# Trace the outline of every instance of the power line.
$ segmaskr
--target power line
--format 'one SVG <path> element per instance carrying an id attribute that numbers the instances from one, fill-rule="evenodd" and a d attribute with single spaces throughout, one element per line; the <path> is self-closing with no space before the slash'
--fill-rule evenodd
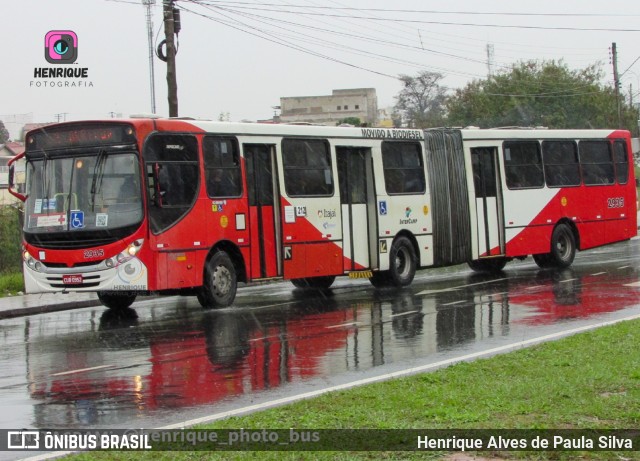
<path id="1" fill-rule="evenodd" d="M 415 51 L 427 51 L 454 58 L 486 65 L 487 61 L 459 56 L 434 50 L 424 50 L 420 47 L 363 36 L 292 22 L 274 18 L 217 6 L 212 6 L 204 2 L 193 0 L 187 0 L 192 4 L 205 8 L 223 18 L 218 18 L 189 9 L 182 6 L 185 11 L 205 18 L 268 41 L 317 57 L 369 72 L 397 79 L 398 77 L 369 68 L 361 66 L 300 46 L 298 42 L 305 42 L 328 47 L 359 55 L 425 68 L 426 66 L 403 59 L 392 58 L 379 53 L 374 53 L 330 41 L 299 32 L 294 36 L 280 32 L 276 33 L 246 23 L 233 17 L 237 15 L 249 20 L 268 25 L 291 32 L 296 28 L 302 28 L 319 32 L 340 35 L 390 46 L 396 46 Z M 580 96 L 595 93 L 591 91 L 581 91 L 591 85 L 572 85 L 567 88 L 551 92 L 545 92 L 542 85 L 537 93 L 519 94 L 488 94 L 494 96 L 559 98 L 564 97 Z M 293 29 L 284 29 L 283 24 L 291 26 Z M 456 73 L 446 69 L 445 73 Z M 275 25 L 269 24 L 275 21 L 279 22 Z M 289 41 L 296 40 L 296 44 Z M 283 37 L 290 39 L 286 41 Z M 506 68 L 511 66 L 502 66 Z"/>
<path id="2" fill-rule="evenodd" d="M 253 9 L 256 5 L 263 6 L 284 6 L 294 8 L 308 8 L 359 11 L 368 11 L 390 13 L 404 13 L 445 14 L 468 15 L 490 15 L 536 17 L 534 16 L 547 17 L 629 17 L 640 16 L 635 14 L 588 13 L 526 13 L 502 12 L 455 11 L 426 10 L 404 9 L 366 8 L 344 7 L 306 6 L 289 4 L 285 5 L 269 3 L 231 2 L 223 2 L 203 0 L 198 0 L 198 3 L 216 5 L 216 6 L 225 4 L 238 5 L 250 5 Z"/>
<path id="3" fill-rule="evenodd" d="M 254 6 L 250 7 L 253 11 L 263 11 L 310 16 L 331 17 L 335 18 L 358 19 L 387 22 L 418 24 L 447 25 L 478 27 L 509 28 L 523 29 L 546 30 L 586 31 L 589 32 L 595 31 L 614 32 L 640 32 L 640 29 L 614 28 L 578 27 L 562 26 L 545 26 L 523 25 L 489 24 L 484 24 L 460 22 L 431 21 L 415 19 L 383 18 L 372 16 L 347 16 L 338 14 L 297 11 L 289 11 L 280 9 L 262 8 L 257 8 L 254 3 Z M 212 5 L 208 2 L 191 0 L 186 0 L 203 5 Z M 234 7 L 237 8 L 250 8 L 248 7 Z M 216 3 L 216 7 L 221 7 Z"/>

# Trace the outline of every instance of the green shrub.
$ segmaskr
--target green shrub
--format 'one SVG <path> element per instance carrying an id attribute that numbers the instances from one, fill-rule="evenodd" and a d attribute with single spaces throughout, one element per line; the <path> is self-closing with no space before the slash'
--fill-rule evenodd
<path id="1" fill-rule="evenodd" d="M 20 223 L 20 210 L 12 206 L 0 207 L 0 273 L 10 273 L 21 272 L 21 247 L 22 239 Z"/>

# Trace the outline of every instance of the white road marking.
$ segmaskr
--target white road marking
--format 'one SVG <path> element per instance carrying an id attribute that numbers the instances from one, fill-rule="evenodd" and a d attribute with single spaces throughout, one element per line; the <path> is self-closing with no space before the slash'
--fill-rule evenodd
<path id="1" fill-rule="evenodd" d="M 467 302 L 464 300 L 458 300 L 460 301 L 449 302 L 451 303 L 440 304 L 440 306 L 448 306 L 455 305 Z"/>
<path id="2" fill-rule="evenodd" d="M 336 328 L 353 326 L 357 326 L 362 325 L 362 322 L 348 322 L 346 323 L 329 326 L 324 327 L 326 328 Z"/>
<path id="3" fill-rule="evenodd" d="M 395 317 L 407 315 L 419 312 L 418 310 L 411 310 L 413 311 L 401 312 L 403 313 L 394 314 L 390 315 L 390 318 L 394 318 Z"/>
<path id="4" fill-rule="evenodd" d="M 103 369 L 116 367 L 112 364 L 108 365 L 104 365 L 88 368 L 79 369 L 62 372 L 61 372 L 49 375 L 52 376 L 62 376 L 81 373 L 93 371 Z"/>
<path id="5" fill-rule="evenodd" d="M 503 281 L 508 279 L 506 278 L 497 279 L 488 281 L 480 282 L 452 287 L 439 290 L 425 290 L 420 292 L 416 294 L 417 296 L 431 294 L 444 292 L 453 291 L 463 288 L 479 285 L 483 285 Z"/>

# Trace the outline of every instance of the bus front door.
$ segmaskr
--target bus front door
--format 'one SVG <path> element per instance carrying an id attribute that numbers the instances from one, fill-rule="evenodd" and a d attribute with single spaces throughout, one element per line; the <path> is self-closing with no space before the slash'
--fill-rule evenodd
<path id="1" fill-rule="evenodd" d="M 344 266 L 345 272 L 374 268 L 378 268 L 376 241 L 376 211 L 372 169 L 371 152 L 370 148 L 348 147 L 336 147 L 338 174 L 341 201 Z"/>
<path id="2" fill-rule="evenodd" d="M 471 148 L 471 158 L 473 171 L 475 192 L 478 257 L 500 256 L 505 254 L 505 238 L 503 210 L 502 191 L 498 166 L 497 149 L 493 147 Z"/>
<path id="3" fill-rule="evenodd" d="M 281 245 L 281 235 L 278 200 L 279 196 L 278 183 L 276 175 L 277 170 L 275 164 L 275 146 L 266 144 L 244 144 L 243 147 L 246 164 L 246 170 L 249 205 L 249 220 L 251 265 L 250 274 L 250 279 L 260 279 L 276 277 L 282 275 L 282 262 L 280 253 L 278 249 Z"/>

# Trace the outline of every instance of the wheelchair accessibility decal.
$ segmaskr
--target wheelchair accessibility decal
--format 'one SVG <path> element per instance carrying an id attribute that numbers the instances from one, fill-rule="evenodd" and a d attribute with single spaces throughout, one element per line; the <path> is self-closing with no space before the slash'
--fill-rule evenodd
<path id="1" fill-rule="evenodd" d="M 76 210 L 72 210 L 70 213 L 70 228 L 73 229 L 79 229 L 84 228 L 84 212 L 82 211 Z"/>

